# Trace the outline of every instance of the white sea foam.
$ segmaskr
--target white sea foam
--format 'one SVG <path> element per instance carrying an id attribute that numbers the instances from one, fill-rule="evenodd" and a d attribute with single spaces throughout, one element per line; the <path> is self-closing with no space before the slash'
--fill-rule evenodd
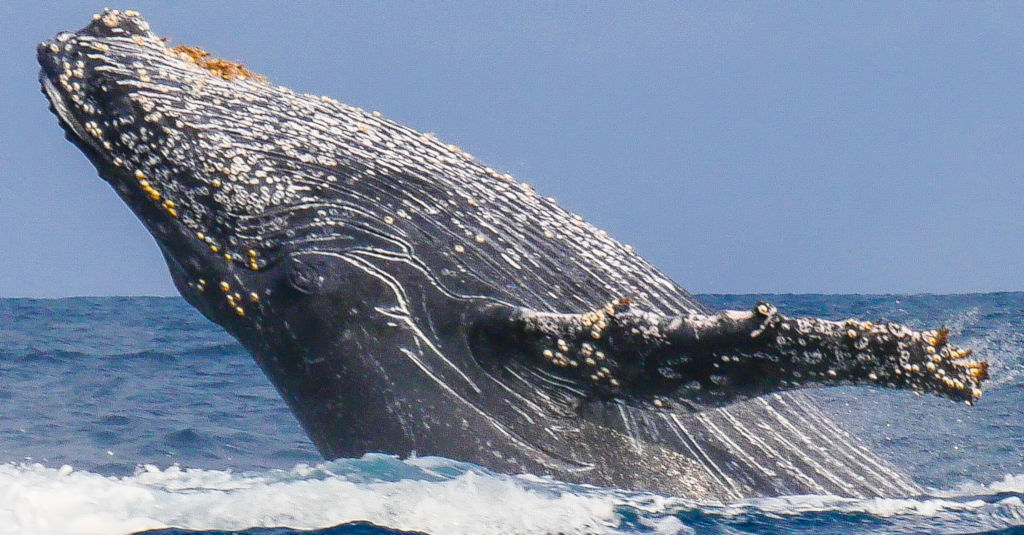
<path id="1" fill-rule="evenodd" d="M 973 484 L 915 499 L 894 498 L 850 499 L 831 496 L 795 496 L 746 500 L 729 504 L 701 504 L 678 498 L 569 485 L 533 477 L 512 477 L 481 472 L 469 465 L 443 459 L 418 459 L 403 461 L 377 454 L 365 458 L 253 473 L 146 466 L 127 477 L 110 477 L 65 467 L 55 469 L 36 464 L 0 464 L 0 534 L 123 534 L 166 527 L 206 530 L 240 530 L 253 527 L 323 528 L 361 519 L 393 528 L 441 534 L 616 533 L 637 529 L 658 534 L 694 533 L 678 518 L 694 510 L 728 524 L 731 518 L 748 515 L 781 517 L 828 511 L 907 521 L 912 525 L 930 519 L 956 526 L 965 516 L 978 528 L 1019 524 L 1024 518 L 1024 505 L 1019 496 L 1024 487 L 1024 475 L 1010 476 L 988 485 Z M 635 512 L 632 527 L 620 513 L 625 507 Z"/>
<path id="2" fill-rule="evenodd" d="M 238 474 L 225 471 L 146 467 L 127 477 L 107 477 L 92 473 L 30 465 L 0 465 L 0 533 L 37 534 L 114 534 L 166 527 L 227 530 L 260 527 L 322 528 L 361 519 L 395 528 L 449 534 L 516 533 L 588 533 L 612 531 L 618 523 L 613 496 L 583 495 L 548 489 L 511 477 L 493 476 L 470 471 L 442 480 L 352 481 L 348 476 L 332 474 L 329 462 L 320 469 L 300 466 L 290 471 Z"/>

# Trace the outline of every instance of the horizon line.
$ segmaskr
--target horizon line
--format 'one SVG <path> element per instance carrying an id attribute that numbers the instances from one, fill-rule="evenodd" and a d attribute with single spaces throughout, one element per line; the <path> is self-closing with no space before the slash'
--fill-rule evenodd
<path id="1" fill-rule="evenodd" d="M 973 296 L 1007 294 L 1024 294 L 1024 290 L 1014 290 L 969 291 L 959 292 L 933 292 L 929 291 L 919 292 L 809 292 L 763 291 L 725 292 L 688 292 L 697 297 L 704 296 L 752 296 L 765 295 L 788 296 L 831 296 L 838 297 L 857 296 L 880 297 L 961 296 Z M 131 294 L 107 295 L 77 295 L 55 296 L 8 296 L 0 295 L 0 300 L 52 300 L 75 299 L 113 299 L 134 298 L 157 299 L 185 299 L 179 295 Z"/>

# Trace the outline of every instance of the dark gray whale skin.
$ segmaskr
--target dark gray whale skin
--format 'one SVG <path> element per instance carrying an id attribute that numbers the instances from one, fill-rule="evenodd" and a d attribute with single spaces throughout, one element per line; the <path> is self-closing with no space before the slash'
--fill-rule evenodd
<path id="1" fill-rule="evenodd" d="M 375 452 L 446 456 L 505 472 L 550 475 L 562 480 L 708 499 L 810 493 L 854 496 L 915 494 L 921 490 L 898 470 L 875 457 L 794 389 L 816 385 L 861 384 L 931 392 L 970 404 L 979 398 L 987 366 L 948 342 L 946 330 L 916 332 L 895 324 L 785 317 L 767 302 L 743 311 L 713 313 L 631 250 L 511 177 L 486 167 L 462 150 L 363 110 L 270 84 L 238 64 L 210 57 L 197 48 L 169 48 L 136 12 L 105 10 L 79 32 L 61 34 L 39 45 L 40 82 L 65 132 L 155 236 L 182 297 L 241 341 L 276 387 L 326 458 Z"/>

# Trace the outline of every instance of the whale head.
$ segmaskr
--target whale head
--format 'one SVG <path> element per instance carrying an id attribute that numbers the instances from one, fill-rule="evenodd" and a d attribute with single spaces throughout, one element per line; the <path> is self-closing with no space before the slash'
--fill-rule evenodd
<path id="1" fill-rule="evenodd" d="M 445 145 L 355 107 L 270 84 L 237 63 L 213 58 L 199 48 L 167 45 L 136 12 L 107 9 L 78 32 L 63 32 L 38 46 L 41 87 L 66 134 L 154 236 L 164 256 L 177 289 L 188 302 L 243 343 L 282 394 L 322 452 L 331 457 L 365 451 L 410 451 L 416 448 L 389 396 L 395 367 L 418 363 L 428 368 L 436 354 L 412 362 L 402 353 L 367 355 L 373 347 L 416 347 L 396 325 L 409 325 L 408 293 L 419 287 L 433 289 L 433 278 L 425 276 L 397 291 L 393 276 L 364 258 L 383 263 L 406 258 L 409 246 L 394 236 L 400 231 L 401 206 L 388 175 L 398 164 L 396 145 L 416 154 L 449 155 Z M 341 252 L 355 249 L 366 254 L 343 259 Z M 414 374 L 403 369 L 395 374 L 413 379 Z"/>
<path id="2" fill-rule="evenodd" d="M 331 201 L 337 188 L 339 162 L 312 142 L 297 143 L 302 121 L 281 121 L 301 106 L 308 117 L 308 103 L 286 88 L 273 86 L 238 63 L 213 58 L 197 47 L 171 46 L 151 31 L 147 22 L 136 12 L 107 9 L 78 32 L 63 32 L 37 46 L 41 87 L 67 136 L 90 160 L 158 241 L 180 293 L 202 312 L 234 333 L 284 276 L 299 284 L 316 284 L 309 269 L 282 260 L 312 241 L 328 247 L 336 232 L 322 221 L 338 214 L 340 208 Z"/>

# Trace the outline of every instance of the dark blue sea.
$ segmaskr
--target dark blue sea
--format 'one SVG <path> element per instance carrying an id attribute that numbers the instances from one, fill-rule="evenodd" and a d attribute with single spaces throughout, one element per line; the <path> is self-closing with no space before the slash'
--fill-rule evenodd
<path id="1" fill-rule="evenodd" d="M 759 299 L 769 299 L 786 314 L 895 320 L 919 327 L 946 325 L 953 330 L 953 343 L 972 348 L 990 362 L 993 377 L 978 407 L 971 407 L 936 398 L 870 388 L 827 388 L 814 391 L 828 410 L 881 456 L 904 468 L 930 490 L 916 498 L 847 499 L 830 496 L 791 496 L 726 503 L 703 503 L 677 497 L 571 485 L 535 477 L 497 475 L 470 464 L 434 457 L 403 460 L 380 454 L 325 463 L 249 356 L 230 337 L 177 298 L 0 299 L 0 532 L 21 534 L 242 533 L 384 534 L 417 531 L 434 534 L 585 533 L 758 533 L 1019 533 L 1024 519 L 1024 293 L 962 295 L 880 296 L 775 295 L 771 296 L 702 296 L 714 308 L 747 308 Z"/>

